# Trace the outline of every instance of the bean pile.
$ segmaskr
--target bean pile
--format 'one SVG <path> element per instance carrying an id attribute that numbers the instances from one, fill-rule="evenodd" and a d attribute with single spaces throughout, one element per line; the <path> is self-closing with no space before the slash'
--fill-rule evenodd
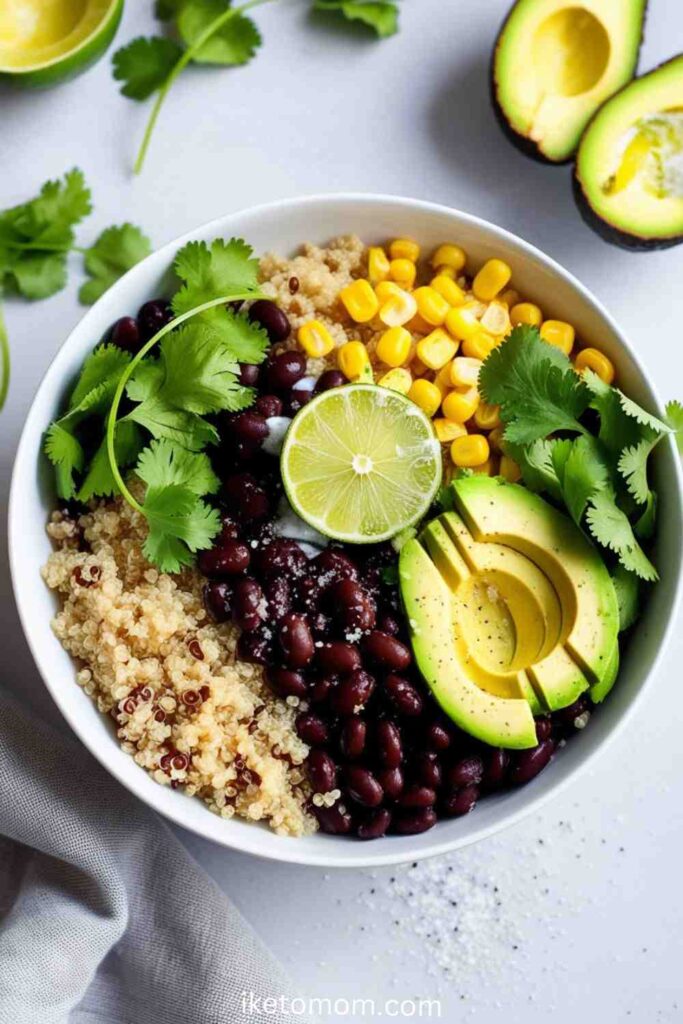
<path id="1" fill-rule="evenodd" d="M 373 840 L 389 832 L 406 835 L 427 831 L 440 818 L 468 814 L 482 794 L 530 781 L 549 763 L 559 741 L 587 718 L 588 703 L 584 700 L 554 716 L 537 721 L 538 746 L 516 754 L 485 746 L 458 730 L 439 710 L 417 673 L 407 639 L 395 579 L 396 554 L 389 544 L 355 547 L 332 544 L 310 560 L 297 542 L 275 535 L 274 522 L 282 488 L 277 459 L 264 452 L 269 417 L 294 415 L 313 394 L 346 383 L 342 374 L 334 369 L 321 374 L 313 392 L 301 386 L 306 370 L 305 355 L 295 350 L 273 352 L 263 366 L 243 365 L 241 382 L 255 388 L 258 396 L 252 409 L 220 419 L 221 444 L 213 461 L 222 480 L 223 529 L 213 548 L 199 554 L 198 568 L 205 577 L 204 598 L 209 615 L 218 623 L 231 621 L 241 629 L 237 656 L 264 667 L 269 684 L 278 695 L 300 709 L 296 724 L 299 735 L 310 747 L 308 770 L 314 796 L 311 808 L 324 832 Z M 273 344 L 281 345 L 291 333 L 286 315 L 273 303 L 263 299 L 252 306 L 248 314 L 265 328 Z"/>

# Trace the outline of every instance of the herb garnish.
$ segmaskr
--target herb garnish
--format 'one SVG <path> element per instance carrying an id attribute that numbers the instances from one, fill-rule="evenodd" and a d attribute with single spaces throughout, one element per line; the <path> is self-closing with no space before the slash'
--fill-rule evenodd
<path id="1" fill-rule="evenodd" d="M 112 345 L 101 345 L 86 359 L 64 415 L 48 428 L 44 449 L 55 467 L 59 497 L 86 501 L 93 497 L 119 494 L 148 521 L 149 533 L 143 549 L 147 558 L 164 572 L 175 572 L 192 561 L 193 552 L 209 547 L 220 528 L 220 516 L 204 499 L 220 486 L 205 449 L 219 440 L 215 426 L 207 416 L 223 411 L 237 411 L 252 405 L 254 392 L 238 383 L 239 363 L 260 363 L 265 357 L 269 338 L 260 326 L 225 308 L 227 304 L 264 297 L 258 289 L 258 263 L 245 243 L 238 239 L 188 244 L 177 254 L 174 267 L 182 283 L 172 302 L 175 318 L 152 337 L 134 357 Z M 131 468 L 147 487 L 143 501 L 134 497 L 124 479 L 124 471 Z M 125 394 L 129 407 L 122 417 L 118 413 Z"/>
<path id="2" fill-rule="evenodd" d="M 617 573 L 625 618 L 630 619 L 638 578 L 653 582 L 659 576 L 639 543 L 653 534 L 656 512 L 656 496 L 648 482 L 648 459 L 657 442 L 683 425 L 683 409 L 676 401 L 667 407 L 668 424 L 653 416 L 589 370 L 579 377 L 562 351 L 543 342 L 536 327 L 520 326 L 487 358 L 480 372 L 479 385 L 486 401 L 500 405 L 506 451 L 519 463 L 525 484 L 532 490 L 543 492 L 563 503 L 576 523 L 584 528 L 600 546 L 613 553 L 618 561 Z M 597 436 L 587 428 L 584 414 L 590 408 L 599 415 Z"/>
<path id="3" fill-rule="evenodd" d="M 80 170 L 74 169 L 65 174 L 63 180 L 47 181 L 35 198 L 0 213 L 0 300 L 5 289 L 11 290 L 30 300 L 44 299 L 64 288 L 68 277 L 67 257 L 70 252 L 83 252 L 86 270 L 94 278 L 80 289 L 79 298 L 85 305 L 93 302 L 120 276 L 151 251 L 151 244 L 139 229 L 129 224 L 106 229 L 88 250 L 75 245 L 74 227 L 92 211 L 91 193 Z M 10 359 L 8 336 L 3 322 L 0 303 L 0 410 L 4 403 L 9 385 Z"/>
<path id="4" fill-rule="evenodd" d="M 314 0 L 312 8 L 316 10 L 337 12 L 350 21 L 360 21 L 374 30 L 379 37 L 387 37 L 394 34 L 398 31 L 398 7 L 395 0 L 348 0 Z"/>

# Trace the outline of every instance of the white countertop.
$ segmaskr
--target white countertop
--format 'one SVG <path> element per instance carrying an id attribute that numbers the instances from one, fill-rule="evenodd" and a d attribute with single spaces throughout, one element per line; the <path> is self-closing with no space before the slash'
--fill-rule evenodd
<path id="1" fill-rule="evenodd" d="M 489 107 L 487 73 L 491 44 L 509 0 L 404 0 L 402 34 L 376 45 L 360 31 L 329 31 L 308 19 L 304 0 L 285 0 L 255 13 L 266 42 L 254 63 L 238 70 L 191 70 L 179 80 L 164 109 L 143 177 L 133 180 L 129 167 L 148 109 L 119 97 L 106 59 L 84 77 L 49 93 L 0 93 L 2 136 L 0 208 L 30 197 L 44 180 L 78 164 L 94 190 L 95 212 L 79 230 L 79 239 L 93 239 L 101 226 L 127 219 L 141 224 L 158 245 L 224 212 L 286 195 L 343 190 L 379 191 L 432 199 L 489 218 L 540 246 L 581 278 L 619 319 L 665 398 L 680 396 L 683 361 L 683 249 L 632 255 L 607 245 L 585 228 L 573 205 L 569 169 L 540 166 L 523 157 L 502 137 Z M 180 831 L 181 837 L 285 963 L 301 988 L 326 998 L 377 1000 L 376 1015 L 418 1019 L 420 1008 L 383 1001 L 440 998 L 442 1019 L 505 1022 L 573 1024 L 578 1019 L 652 1024 L 683 1019 L 680 899 L 683 804 L 680 674 L 683 641 L 673 643 L 639 715 L 594 766 L 539 815 L 447 861 L 413 868 L 329 873 L 266 863 L 228 852 Z M 48 362 L 83 312 L 76 300 L 79 261 L 74 257 L 72 284 L 46 303 L 7 302 L 6 314 L 15 364 L 9 402 L 0 420 L 0 479 L 3 513 L 14 450 L 30 399 Z M 48 703 L 15 620 L 4 549 L 0 555 L 0 610 L 5 658 L 18 688 L 42 705 Z M 641 67 L 646 70 L 683 48 L 683 10 L 679 0 L 652 0 Z M 153 29 L 152 4 L 130 0 L 117 43 Z M 369 1008 L 345 1011 L 341 1002 L 335 1017 L 356 1021 L 371 1019 Z M 438 940 L 427 924 L 433 909 L 448 902 L 450 917 L 439 911 Z"/>

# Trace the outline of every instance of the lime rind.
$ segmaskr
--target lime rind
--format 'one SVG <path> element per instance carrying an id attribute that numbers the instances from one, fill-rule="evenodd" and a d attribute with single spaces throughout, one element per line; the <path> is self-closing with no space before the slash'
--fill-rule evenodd
<path id="1" fill-rule="evenodd" d="M 392 538 L 422 518 L 432 502 L 441 482 L 442 464 L 441 449 L 428 416 L 406 396 L 371 384 L 350 384 L 322 393 L 302 408 L 291 424 L 281 454 L 282 478 L 289 501 L 300 517 L 328 537 L 356 544 L 375 543 Z"/>

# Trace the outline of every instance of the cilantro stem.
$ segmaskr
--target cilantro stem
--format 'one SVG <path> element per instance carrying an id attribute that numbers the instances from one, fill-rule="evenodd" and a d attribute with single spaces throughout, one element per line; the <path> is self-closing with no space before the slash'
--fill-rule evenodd
<path id="1" fill-rule="evenodd" d="M 107 420 L 106 435 L 107 452 L 112 474 L 121 494 L 129 505 L 144 516 L 144 509 L 129 491 L 122 477 L 117 463 L 115 449 L 115 433 L 118 410 L 127 384 L 134 371 L 141 361 L 162 338 L 186 321 L 199 314 L 215 307 L 238 301 L 267 298 L 263 293 L 256 291 L 247 291 L 221 297 L 202 304 L 189 310 L 170 321 L 145 344 L 126 367 L 118 381 Z"/>
<path id="2" fill-rule="evenodd" d="M 0 289 L 0 410 L 2 410 L 6 400 L 8 392 L 10 379 L 10 358 L 9 341 L 4 320 L 2 304 L 2 293 Z"/>
<path id="3" fill-rule="evenodd" d="M 223 25 L 236 16 L 254 7 L 270 2 L 270 0 L 249 0 L 241 6 L 227 9 L 211 22 L 206 28 L 184 52 L 172 69 L 157 94 L 134 166 L 134 174 L 140 174 L 142 170 L 155 126 L 165 99 L 176 79 L 204 45 Z"/>

